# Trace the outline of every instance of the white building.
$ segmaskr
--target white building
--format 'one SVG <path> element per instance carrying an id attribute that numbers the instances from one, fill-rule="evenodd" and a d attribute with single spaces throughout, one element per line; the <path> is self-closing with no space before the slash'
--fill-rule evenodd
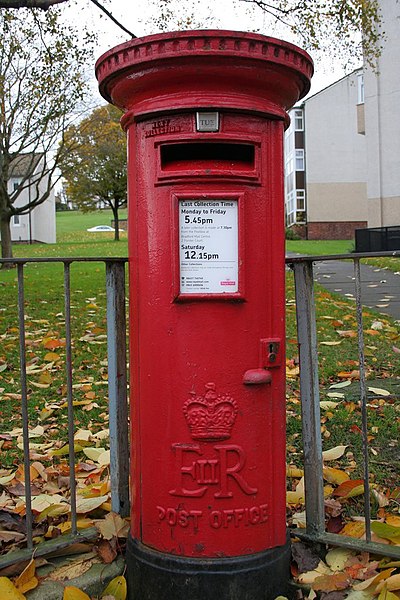
<path id="1" fill-rule="evenodd" d="M 35 242 L 50 243 L 56 243 L 55 199 L 54 190 L 51 190 L 48 198 L 41 204 L 32 209 L 25 214 L 14 215 L 11 219 L 11 236 L 12 242 L 20 242 L 31 243 Z M 18 156 L 11 166 L 11 175 L 8 184 L 8 191 L 11 192 L 16 189 L 22 184 L 23 188 L 15 202 L 15 207 L 22 207 L 34 199 L 36 195 L 40 196 L 45 193 L 48 181 L 48 176 L 41 178 L 40 175 L 43 164 L 43 158 L 41 154 L 27 154 Z M 26 175 L 28 167 L 33 159 L 34 167 L 31 177 L 27 179 Z"/>
<path id="2" fill-rule="evenodd" d="M 378 61 L 376 74 L 369 68 L 365 69 L 364 83 L 365 91 L 365 131 L 367 150 L 367 164 L 368 227 L 375 227 L 400 225 L 400 117 L 398 108 L 400 101 L 400 3 L 395 0 L 380 0 L 383 19 L 382 29 L 385 33 L 386 37 L 382 54 Z"/>
<path id="3" fill-rule="evenodd" d="M 285 181 L 287 225 L 296 227 L 301 235 L 310 239 L 352 239 L 356 228 L 400 225 L 400 119 L 397 109 L 397 102 L 400 98 L 400 3 L 395 3 L 391 0 L 380 0 L 383 19 L 383 27 L 387 36 L 376 74 L 369 68 L 359 69 L 307 99 L 300 105 L 290 111 L 292 122 L 285 135 Z"/>

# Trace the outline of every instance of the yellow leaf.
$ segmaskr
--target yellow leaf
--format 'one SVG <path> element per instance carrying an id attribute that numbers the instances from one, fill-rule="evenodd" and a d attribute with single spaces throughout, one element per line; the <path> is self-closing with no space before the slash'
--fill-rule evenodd
<path id="1" fill-rule="evenodd" d="M 104 448 L 100 447 L 99 448 L 93 447 L 85 447 L 87 448 L 83 448 L 83 451 L 86 456 L 92 460 L 98 462 L 100 456 L 105 452 Z"/>
<path id="2" fill-rule="evenodd" d="M 39 523 L 43 520 L 48 517 L 55 517 L 64 514 L 68 514 L 70 511 L 70 505 L 65 502 L 61 504 L 55 504 L 51 505 L 46 508 L 36 517 L 35 521 Z"/>
<path id="3" fill-rule="evenodd" d="M 335 460 L 341 457 L 344 453 L 347 447 L 347 445 L 343 446 L 344 445 L 340 445 L 323 452 L 322 453 L 323 460 Z"/>
<path id="4" fill-rule="evenodd" d="M 47 363 L 48 362 L 56 361 L 60 359 L 60 355 L 56 353 L 52 352 L 48 352 L 44 357 L 44 359 Z"/>
<path id="5" fill-rule="evenodd" d="M 52 450 L 50 454 L 53 456 L 61 456 L 68 455 L 69 453 L 69 445 L 67 444 L 56 450 Z M 77 453 L 83 450 L 82 446 L 78 444 L 74 444 L 74 449 L 75 453 Z"/>
<path id="6" fill-rule="evenodd" d="M 287 491 L 286 494 L 286 502 L 289 504 L 297 504 L 304 503 L 305 496 L 304 483 L 304 478 L 302 478 L 297 485 L 295 491 Z"/>
<path id="7" fill-rule="evenodd" d="M 375 522 L 371 522 L 371 530 L 380 537 L 388 539 L 395 542 L 400 542 L 400 527 L 387 524 L 388 523 Z"/>
<path id="8" fill-rule="evenodd" d="M 357 538 L 362 538 L 365 533 L 365 522 L 355 521 L 354 522 L 350 522 L 345 525 L 339 533 L 340 535 L 352 537 Z"/>
<path id="9" fill-rule="evenodd" d="M 92 511 L 99 507 L 108 500 L 108 495 L 92 498 L 82 498 L 84 499 L 79 498 L 77 501 L 77 505 L 76 509 L 78 514 L 84 514 Z"/>
<path id="10" fill-rule="evenodd" d="M 293 378 L 297 377 L 300 373 L 300 369 L 299 366 L 295 366 L 294 368 L 289 368 L 287 365 L 286 370 L 286 376 L 289 378 Z"/>
<path id="11" fill-rule="evenodd" d="M 1 600 L 26 600 L 26 598 L 14 585 L 9 578 L 5 577 L 0 577 L 0 596 Z"/>
<path id="12" fill-rule="evenodd" d="M 52 378 L 50 373 L 48 372 L 50 371 L 43 371 L 40 376 L 39 378 L 39 382 L 42 384 L 51 384 L 52 382 Z"/>
<path id="13" fill-rule="evenodd" d="M 86 593 L 79 589 L 73 586 L 67 586 L 64 590 L 63 600 L 91 600 L 89 596 Z"/>
<path id="14" fill-rule="evenodd" d="M 15 586 L 22 594 L 37 587 L 39 582 L 35 575 L 35 563 L 32 558 L 27 566 L 19 576 L 15 580 Z"/>
<path id="15" fill-rule="evenodd" d="M 354 590 L 359 591 L 365 590 L 372 586 L 376 586 L 380 582 L 385 580 L 389 578 L 391 573 L 396 569 L 392 568 L 383 571 L 379 574 L 353 586 Z"/>
<path id="16" fill-rule="evenodd" d="M 379 592 L 385 588 L 386 590 L 393 591 L 400 590 L 400 574 L 396 574 L 391 576 L 387 579 L 386 580 L 379 583 L 376 588 L 376 591 Z"/>
<path id="17" fill-rule="evenodd" d="M 126 580 L 124 576 L 118 576 L 111 580 L 110 582 L 104 590 L 100 598 L 104 598 L 104 596 L 113 596 L 117 600 L 126 600 L 127 594 L 127 585 Z"/>
<path id="18" fill-rule="evenodd" d="M 332 346 L 340 345 L 342 343 L 342 339 L 341 341 L 324 341 L 320 342 L 321 345 Z"/>
<path id="19" fill-rule="evenodd" d="M 323 476 L 326 481 L 330 483 L 338 485 L 350 479 L 349 475 L 345 472 L 341 470 L 328 467 L 323 467 Z"/>
<path id="20" fill-rule="evenodd" d="M 78 530 L 85 529 L 92 527 L 94 524 L 93 520 L 84 518 L 82 519 L 78 519 L 77 522 L 77 528 Z M 60 533 L 65 533 L 69 532 L 72 528 L 72 523 L 71 521 L 67 521 L 57 525 L 57 529 L 58 529 L 62 532 Z"/>
<path id="21" fill-rule="evenodd" d="M 385 585 L 383 585 L 382 589 L 379 595 L 378 600 L 398 600 L 398 596 L 389 591 Z"/>
<path id="22" fill-rule="evenodd" d="M 53 409 L 45 407 L 40 411 L 39 415 L 39 419 L 42 421 L 44 421 L 47 419 L 54 413 L 54 409 Z"/>
<path id="23" fill-rule="evenodd" d="M 303 470 L 291 465 L 287 465 L 286 470 L 286 476 L 292 478 L 299 478 L 304 476 L 304 472 Z"/>

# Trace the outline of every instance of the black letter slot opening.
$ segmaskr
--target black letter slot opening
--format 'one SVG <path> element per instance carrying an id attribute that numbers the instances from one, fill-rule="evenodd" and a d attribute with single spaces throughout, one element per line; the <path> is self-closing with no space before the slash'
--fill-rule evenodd
<path id="1" fill-rule="evenodd" d="M 191 142 L 187 143 L 179 143 L 165 144 L 161 146 L 161 169 L 164 171 L 201 171 L 206 170 L 222 172 L 231 172 L 254 171 L 255 165 L 255 150 L 254 146 L 250 144 L 218 142 Z"/>

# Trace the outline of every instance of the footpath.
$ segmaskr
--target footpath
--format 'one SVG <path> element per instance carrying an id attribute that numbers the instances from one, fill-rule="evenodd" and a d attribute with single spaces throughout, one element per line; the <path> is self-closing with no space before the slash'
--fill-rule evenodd
<path id="1" fill-rule="evenodd" d="M 395 272 L 369 265 L 360 264 L 361 284 L 361 294 L 362 304 L 379 312 L 400 321 L 400 272 Z M 314 280 L 331 292 L 336 292 L 350 299 L 355 297 L 355 278 L 353 261 L 336 260 L 314 261 Z M 288 257 L 300 256 L 288 252 Z"/>

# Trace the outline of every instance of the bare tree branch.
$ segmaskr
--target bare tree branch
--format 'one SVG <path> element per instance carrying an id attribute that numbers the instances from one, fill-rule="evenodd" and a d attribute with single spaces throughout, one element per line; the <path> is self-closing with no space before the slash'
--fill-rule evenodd
<path id="1" fill-rule="evenodd" d="M 10 9 L 29 8 L 40 8 L 38 9 L 48 10 L 50 6 L 59 4 L 69 1 L 67 0 L 0 0 L 0 8 Z"/>

